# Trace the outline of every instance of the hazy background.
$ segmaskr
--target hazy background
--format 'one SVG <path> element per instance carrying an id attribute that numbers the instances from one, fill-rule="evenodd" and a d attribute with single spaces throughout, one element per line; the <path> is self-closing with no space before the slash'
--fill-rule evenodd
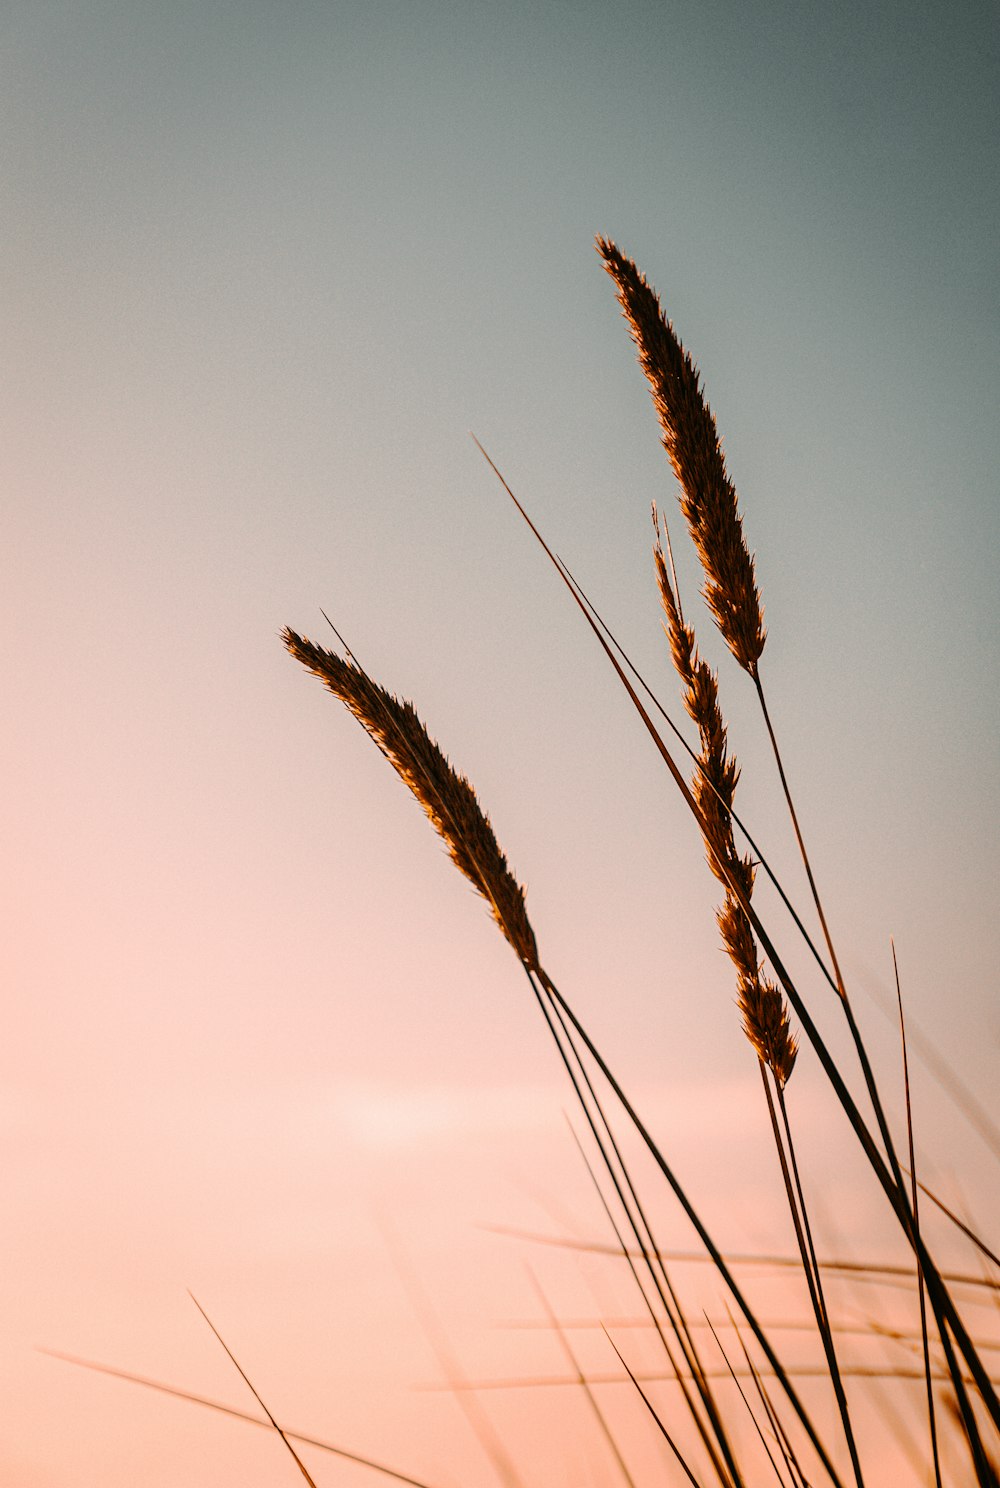
<path id="1" fill-rule="evenodd" d="M 384 1225 L 397 1232 L 471 1378 L 566 1373 L 554 1344 L 495 1324 L 540 1317 L 524 1258 L 567 1317 L 635 1311 L 620 1269 L 485 1234 L 488 1223 L 607 1238 L 563 1119 L 563 1079 L 515 961 L 403 790 L 351 720 L 282 651 L 282 624 L 324 640 L 323 604 L 374 676 L 408 697 L 477 788 L 527 892 L 544 959 L 604 1047 L 727 1247 L 789 1249 L 753 1056 L 741 1035 L 713 918 L 716 889 L 685 811 L 592 641 L 467 436 L 474 429 L 664 696 L 674 702 L 650 559 L 649 501 L 677 513 L 650 403 L 592 237 L 607 232 L 639 260 L 702 369 L 745 511 L 771 631 L 763 671 L 857 1007 L 898 1112 L 898 1039 L 872 998 L 889 988 L 894 933 L 911 1017 L 994 1112 L 997 1057 L 997 659 L 996 10 L 991 4 L 575 3 L 7 0 L 2 16 L 4 678 L 2 1218 L 0 1369 L 6 1416 L 0 1476 L 25 1488 L 292 1481 L 280 1445 L 241 1425 L 38 1356 L 36 1344 L 86 1355 L 243 1405 L 245 1390 L 184 1294 L 194 1289 L 277 1414 L 305 1429 L 449 1485 L 496 1481 L 448 1396 L 413 1390 L 442 1379 L 390 1256 Z M 876 1196 L 848 1164 L 812 1059 L 803 1055 L 791 1091 L 826 1249 L 896 1257 Z M 487 1399 L 530 1488 L 611 1482 L 580 1403 L 568 1390 L 534 1390 Z M 913 1091 L 924 1172 L 990 1229 L 1000 1218 L 993 1158 L 918 1065 Z M 699 616 L 744 770 L 739 803 L 799 886 L 749 688 Z M 652 1480 L 673 1481 L 632 1397 L 616 1386 L 605 1395 Z M 674 519 L 684 599 L 696 614 L 697 571 Z M 380 1481 L 313 1454 L 318 1482 Z M 691 1270 L 691 1297 L 719 1312 L 715 1281 Z M 663 1239 L 688 1247 L 691 1233 L 664 1204 Z M 859 1292 L 837 1295 L 855 1318 L 881 1305 Z M 599 1335 L 587 1345 L 594 1369 L 615 1365 Z M 967 1269 L 976 1262 L 943 1231 L 943 1252 Z M 802 1300 L 776 1294 L 774 1311 L 804 1315 Z"/>

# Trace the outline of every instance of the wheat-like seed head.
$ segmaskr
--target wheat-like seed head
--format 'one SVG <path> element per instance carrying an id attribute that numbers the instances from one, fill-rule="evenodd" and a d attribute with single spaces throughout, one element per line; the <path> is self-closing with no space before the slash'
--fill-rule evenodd
<path id="1" fill-rule="evenodd" d="M 658 586 L 665 617 L 664 629 L 668 639 L 675 668 L 684 685 L 683 701 L 689 716 L 698 728 L 701 746 L 697 770 L 692 781 L 692 790 L 701 813 L 709 865 L 723 884 L 729 883 L 727 873 L 738 859 L 734 842 L 730 815 L 739 774 L 738 764 L 728 753 L 727 731 L 719 703 L 717 678 L 710 667 L 700 658 L 692 628 L 684 622 L 659 539 L 659 518 L 654 505 L 653 517 L 657 538 L 653 549 Z"/>
<path id="2" fill-rule="evenodd" d="M 598 237 L 597 248 L 615 284 L 620 304 L 638 350 L 640 365 L 648 381 L 662 431 L 662 441 L 682 489 L 681 507 L 706 574 L 704 597 L 727 644 L 738 663 L 754 678 L 765 640 L 762 607 L 755 581 L 754 561 L 745 540 L 735 489 L 728 475 L 714 416 L 703 396 L 698 371 L 662 311 L 658 296 L 632 261 L 624 256 L 612 241 Z"/>
<path id="3" fill-rule="evenodd" d="M 753 932 L 732 890 L 733 882 L 749 901 L 754 885 L 754 864 L 736 850 L 731 813 L 740 767 L 728 752 L 727 732 L 719 703 L 717 677 L 698 654 L 693 629 L 684 622 L 659 538 L 659 518 L 654 505 L 653 518 L 657 535 L 653 557 L 673 663 L 684 685 L 684 707 L 699 730 L 701 750 L 691 788 L 700 812 L 708 864 L 727 892 L 717 915 L 721 936 L 737 974 L 737 998 L 747 1036 L 782 1088 L 794 1066 L 797 1051 L 782 993 L 761 975 Z"/>
<path id="4" fill-rule="evenodd" d="M 324 649 L 286 628 L 281 636 L 289 652 L 320 679 L 328 689 L 344 703 L 403 779 L 444 841 L 454 863 L 489 904 L 494 919 L 522 962 L 531 970 L 538 970 L 538 954 L 534 934 L 527 917 L 523 889 L 516 881 L 469 781 L 455 770 L 428 733 L 410 701 L 401 701 L 373 681 L 357 663 Z"/>
<path id="5" fill-rule="evenodd" d="M 758 964 L 756 945 L 746 917 L 733 895 L 728 892 L 716 915 L 723 941 L 737 971 L 737 1001 L 746 1035 L 760 1057 L 770 1068 L 779 1086 L 783 1088 L 791 1075 L 798 1052 L 797 1041 L 791 1029 L 785 998 L 779 989 L 763 975 Z"/>

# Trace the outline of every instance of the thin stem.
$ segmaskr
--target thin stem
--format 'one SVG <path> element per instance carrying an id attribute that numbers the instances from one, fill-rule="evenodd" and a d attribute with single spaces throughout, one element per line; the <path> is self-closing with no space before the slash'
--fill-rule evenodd
<path id="1" fill-rule="evenodd" d="M 53 1350 L 40 1349 L 39 1352 L 67 1363 L 150 1389 L 159 1393 L 202 1406 L 237 1420 L 271 1431 L 273 1427 L 271 1422 L 216 1401 L 141 1375 L 136 1374 L 111 1366 Z M 313 1447 L 345 1460 L 370 1469 L 409 1488 L 433 1488 L 427 1482 L 395 1470 L 379 1462 L 341 1448 L 326 1441 L 286 1427 L 282 1429 L 285 1435 L 304 1445 Z"/>
<path id="2" fill-rule="evenodd" d="M 968 1396 L 961 1370 L 956 1359 L 947 1329 L 940 1329 L 940 1336 L 952 1385 L 955 1391 L 961 1418 L 965 1429 L 967 1442 L 976 1472 L 980 1488 L 1000 1488 L 997 1477 L 985 1452 L 973 1408 Z"/>
<path id="3" fill-rule="evenodd" d="M 768 1458 L 777 1480 L 781 1488 L 786 1488 L 776 1462 L 759 1423 L 740 1381 L 723 1346 L 716 1330 L 706 1316 L 706 1324 L 710 1329 L 732 1379 L 756 1430 L 762 1446 Z"/>
<path id="4" fill-rule="evenodd" d="M 696 751 L 687 740 L 643 675 L 636 666 L 564 560 L 555 554 L 555 561 L 565 581 L 579 593 L 591 615 L 603 631 L 650 702 L 686 752 L 709 790 L 726 810 L 735 826 L 739 829 L 756 862 L 764 872 L 803 939 L 825 980 L 834 992 L 838 991 L 836 981 L 798 913 L 759 845 L 734 807 L 727 803 L 710 777 Z M 678 608 L 680 614 L 680 598 L 678 594 Z"/>
<path id="5" fill-rule="evenodd" d="M 825 1345 L 825 1330 L 828 1325 L 824 1309 L 817 1291 L 815 1261 L 811 1249 L 807 1247 L 795 1191 L 777 1117 L 774 1100 L 767 1076 L 767 1070 L 763 1060 L 758 1060 L 775 1146 L 778 1155 L 790 1213 L 816 1322 Z"/>
<path id="6" fill-rule="evenodd" d="M 647 1246 L 608 1160 L 602 1139 L 594 1132 L 611 1178 L 661 1302 L 681 1346 L 682 1351 L 731 1470 L 739 1476 L 735 1461 L 729 1448 L 723 1423 L 683 1310 L 668 1273 L 663 1256 L 605 1111 L 561 1009 L 551 998 L 551 1004 L 601 1122 L 648 1242 Z M 663 1287 L 657 1276 L 654 1260 L 662 1273 Z M 664 1285 L 669 1296 L 664 1294 Z"/>
<path id="7" fill-rule="evenodd" d="M 689 1481 L 696 1488 L 700 1488 L 690 1468 L 635 1375 L 605 1328 L 606 1335 L 634 1387 L 638 1393 Z"/>
<path id="8" fill-rule="evenodd" d="M 778 1358 L 726 1263 L 659 1148 L 591 1039 L 565 999 L 544 972 L 539 972 L 539 978 L 562 1008 L 636 1129 L 695 1230 L 752 1331 L 789 1400 L 830 1478 L 836 1484 L 841 1485 L 841 1480 L 806 1411 Z"/>
<path id="9" fill-rule="evenodd" d="M 564 1330 L 552 1308 L 547 1297 L 534 1274 L 529 1268 L 528 1274 L 545 1313 L 559 1340 L 566 1358 L 575 1372 L 580 1386 L 597 1421 L 599 1427 L 626 1483 L 632 1488 L 636 1488 L 634 1480 L 626 1464 L 616 1440 L 571 1346 Z"/>
<path id="10" fill-rule="evenodd" d="M 563 1039 L 573 1055 L 583 1080 L 612 1142 L 613 1138 L 601 1105 L 560 1008 L 552 996 L 543 973 L 534 974 L 525 968 L 528 979 L 558 1050 L 605 1166 L 637 1241 L 639 1251 L 681 1346 L 693 1380 L 698 1389 L 723 1453 L 736 1481 L 740 1481 L 739 1472 L 706 1384 L 701 1382 L 688 1356 L 680 1330 L 661 1288 L 650 1258 L 632 1215 L 584 1094 L 577 1074 L 563 1045 Z M 720 1482 L 726 1487 L 728 1480 L 726 1472 L 674 1359 L 654 1311 L 650 1309 L 670 1364 L 681 1387 L 688 1408 Z M 626 1250 L 606 1202 L 605 1207 L 622 1249 Z M 556 1019 L 563 1032 L 563 1038 L 559 1036 Z"/>
<path id="11" fill-rule="evenodd" d="M 714 1452 L 704 1435 L 704 1429 L 688 1391 L 686 1381 L 678 1367 L 668 1339 L 663 1330 L 663 1325 L 655 1310 L 638 1273 L 633 1255 L 628 1249 L 592 1166 L 575 1131 L 570 1127 L 579 1151 L 618 1243 L 618 1253 L 625 1259 L 659 1338 L 673 1373 L 673 1377 L 679 1385 L 689 1410 L 698 1428 L 710 1457 Z M 598 1322 L 595 1326 L 606 1331 L 604 1322 Z M 641 1251 L 639 1257 L 649 1263 L 649 1258 Z M 668 1316 L 676 1332 L 676 1326 L 668 1311 Z"/>
<path id="12" fill-rule="evenodd" d="M 889 1162 L 902 1199 L 906 1203 L 906 1192 L 891 1135 L 868 1056 L 849 999 L 799 823 L 774 729 L 770 717 L 759 672 L 755 669 L 752 675 L 794 832 L 833 969 L 837 988 L 862 1070 L 869 1096 Z"/>
<path id="13" fill-rule="evenodd" d="M 912 1228 L 912 1214 L 869 1062 L 848 1002 L 844 1004 L 862 1065 L 893 1173 L 887 1170 L 868 1128 L 818 1030 L 751 903 L 722 860 L 717 860 L 724 881 L 733 892 L 801 1023 L 842 1106 L 908 1241 L 920 1250 L 936 1317 L 946 1317 L 996 1427 L 1000 1427 L 1000 1402 L 934 1263 Z M 685 779 L 603 636 L 551 550 L 484 450 L 478 446 L 569 589 L 626 691 L 704 836 L 705 823 Z"/>
<path id="14" fill-rule="evenodd" d="M 788 1150 L 787 1156 L 779 1127 L 767 1071 L 763 1061 L 758 1060 L 790 1212 L 817 1327 L 822 1343 L 857 1484 L 863 1488 L 863 1476 L 823 1294 L 821 1281 L 792 1144 L 790 1127 L 780 1082 L 775 1081 L 783 1118 Z"/>
<path id="15" fill-rule="evenodd" d="M 897 959 L 894 939 L 890 938 L 900 1024 L 908 1146 L 911 1181 L 911 1203 L 915 1230 L 919 1235 L 919 1200 L 916 1173 L 911 1101 L 905 1024 Z M 926 1382 L 927 1406 L 936 1488 L 942 1488 L 934 1398 L 931 1371 L 924 1279 L 919 1257 L 916 1264 L 917 1273 L 922 1347 Z"/>
<path id="16" fill-rule="evenodd" d="M 729 888 L 746 916 L 805 1030 L 870 1162 L 874 1168 L 906 1233 L 910 1238 L 911 1219 L 903 1192 L 901 1175 L 895 1183 L 887 1172 L 864 1121 L 814 1023 L 746 895 L 735 881 L 726 863 L 715 854 L 721 881 Z M 709 836 L 703 815 L 678 767 L 584 602 L 532 520 L 482 445 L 472 436 L 478 448 L 566 585 L 596 637 L 638 713 L 646 729 L 706 840 Z M 994 1397 L 997 1422 L 1000 1426 L 1000 1404 Z M 984 1376 L 985 1389 L 990 1388 Z M 906 1214 L 899 1207 L 902 1202 Z"/>
<path id="17" fill-rule="evenodd" d="M 846 990 L 833 943 L 814 877 L 783 765 L 775 734 L 767 707 L 759 674 L 755 669 L 753 679 L 759 700 L 793 827 L 805 869 L 813 900 L 830 957 L 839 994 L 843 1000 L 847 1000 Z"/>
<path id="18" fill-rule="evenodd" d="M 747 1366 L 774 1432 L 790 1474 L 796 1482 L 799 1488 L 808 1488 L 793 1446 L 771 1402 L 759 1373 L 753 1364 L 736 1320 L 730 1315 L 730 1321 L 737 1335 Z"/>
<path id="19" fill-rule="evenodd" d="M 935 1079 L 950 1096 L 958 1108 L 989 1148 L 995 1158 L 1000 1162 L 1000 1129 L 976 1097 L 941 1054 L 933 1040 L 916 1024 L 911 1013 L 908 1023 L 908 1044 L 920 1057 Z M 869 986 L 866 990 L 885 1017 L 894 1024 L 896 1019 L 896 1009 L 878 988 Z"/>
<path id="20" fill-rule="evenodd" d="M 950 1326 L 968 1363 L 995 1426 L 1000 1428 L 1000 1402 L 982 1367 L 975 1349 L 920 1238 L 885 1114 L 865 1046 L 853 1013 L 805 846 L 758 671 L 755 666 L 752 675 L 802 859 L 835 974 L 844 1012 L 861 1066 L 869 1096 L 892 1172 L 893 1205 L 915 1252 L 921 1276 L 927 1275 L 928 1290 L 943 1342 L 945 1326 Z M 972 1413 L 963 1411 L 963 1420 L 975 1436 L 969 1437 L 978 1464 L 981 1453 L 977 1454 L 978 1433 Z M 961 1381 L 956 1375 L 955 1387 L 961 1401 Z"/>
<path id="21" fill-rule="evenodd" d="M 995 1266 L 1000 1267 L 1000 1256 L 987 1245 L 977 1233 L 952 1210 L 921 1180 L 916 1180 L 917 1187 L 984 1256 Z M 997 1287 L 997 1282 L 987 1280 L 986 1284 L 993 1288 Z M 916 1177 L 911 1168 L 908 1176 Z"/>
<path id="22" fill-rule="evenodd" d="M 801 1215 L 809 1266 L 813 1279 L 813 1293 L 817 1320 L 856 1476 L 861 1484 L 861 1466 L 851 1423 L 848 1404 L 838 1361 L 823 1288 L 822 1277 L 814 1242 L 797 1160 L 785 1095 L 783 1087 L 775 1081 L 799 1212 Z"/>
<path id="23" fill-rule="evenodd" d="M 298 1455 L 284 1430 L 280 1427 L 233 1353 L 193 1293 L 189 1290 L 188 1295 L 248 1387 L 273 1428 L 284 1444 L 310 1488 L 316 1488 L 314 1481 Z"/>

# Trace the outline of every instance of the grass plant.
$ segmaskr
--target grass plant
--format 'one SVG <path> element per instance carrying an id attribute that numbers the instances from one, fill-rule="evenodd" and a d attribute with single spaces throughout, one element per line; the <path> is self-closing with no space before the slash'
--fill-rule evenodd
<path id="1" fill-rule="evenodd" d="M 741 1025 L 755 1057 L 797 1255 L 727 1254 L 634 1102 L 543 961 L 525 895 L 471 782 L 451 764 L 414 707 L 374 679 L 334 628 L 336 649 L 287 628 L 281 635 L 288 652 L 346 707 L 413 795 L 514 953 L 569 1081 L 583 1133 L 574 1133 L 613 1241 L 533 1240 L 619 1257 L 637 1298 L 634 1315 L 612 1318 L 562 1318 L 533 1277 L 544 1321 L 567 1363 L 566 1383 L 582 1393 L 617 1480 L 633 1488 L 655 1481 L 631 1466 L 629 1446 L 603 1409 L 596 1387 L 615 1379 L 630 1388 L 665 1446 L 659 1482 L 741 1488 L 776 1482 L 784 1488 L 875 1488 L 854 1416 L 885 1378 L 922 1385 L 921 1413 L 904 1424 L 883 1411 L 886 1432 L 896 1431 L 926 1484 L 999 1488 L 1000 1409 L 995 1380 L 1000 1343 L 976 1336 L 966 1317 L 969 1296 L 997 1294 L 997 1250 L 931 1191 L 917 1171 L 911 1110 L 907 1029 L 897 971 L 906 1139 L 905 1162 L 896 1150 L 884 1096 L 858 1022 L 798 814 L 761 675 L 767 634 L 755 563 L 720 437 L 696 367 L 639 268 L 612 241 L 599 237 L 596 250 L 612 281 L 651 394 L 664 448 L 678 482 L 681 517 L 704 574 L 702 598 L 736 665 L 732 683 L 753 688 L 808 892 L 808 909 L 797 904 L 735 808 L 740 772 L 723 706 L 723 681 L 702 656 L 695 622 L 682 601 L 667 524 L 654 507 L 653 560 L 666 643 L 696 742 L 691 742 L 634 665 L 572 572 L 553 551 L 484 448 L 479 449 L 537 541 L 609 664 L 700 833 L 708 866 L 719 886 L 718 930 L 732 969 Z M 794 1097 L 801 1078 L 823 1080 L 850 1127 L 861 1171 L 873 1182 L 911 1257 L 906 1265 L 825 1254 L 818 1244 L 806 1194 L 818 1187 L 811 1154 L 796 1132 Z M 415 1488 L 429 1488 L 420 1478 L 277 1423 L 224 1343 L 267 1420 L 102 1364 L 93 1367 L 275 1430 L 306 1481 L 314 1483 L 292 1442 L 304 1442 Z M 899 1329 L 840 1316 L 830 1294 L 847 1276 L 879 1288 L 911 1286 L 919 1302 L 919 1326 Z M 757 1268 L 802 1276 L 812 1320 L 768 1317 L 745 1278 Z M 946 1267 L 932 1251 L 921 1216 L 921 1195 L 978 1251 L 983 1274 Z M 497 1479 L 512 1488 L 521 1482 L 515 1461 L 471 1397 L 463 1402 Z M 725 1298 L 713 1316 L 692 1309 L 675 1277 L 678 1265 L 711 1267 Z M 621 1370 L 611 1376 L 588 1367 L 569 1337 L 580 1327 L 604 1328 Z M 660 1184 L 691 1224 L 699 1249 L 680 1251 L 659 1241 Z M 885 1367 L 848 1361 L 843 1345 L 859 1335 L 903 1349 Z M 819 1004 L 833 1005 L 846 1024 L 852 1068 L 847 1069 L 820 1030 Z M 1000 1156 L 1000 1133 L 951 1072 L 942 1068 L 949 1089 Z M 753 893 L 762 873 L 790 915 L 780 933 L 800 943 L 779 950 L 779 933 Z M 629 1362 L 628 1330 L 642 1328 L 655 1339 L 660 1361 L 652 1371 Z M 467 1381 L 450 1358 L 445 1377 L 460 1398 L 490 1382 Z M 819 1348 L 809 1364 L 788 1343 L 805 1329 Z M 804 1378 L 827 1388 L 823 1412 L 807 1403 Z M 788 970 L 803 946 L 808 979 Z M 808 1073 L 796 1074 L 808 1049 Z"/>
<path id="2" fill-rule="evenodd" d="M 851 1410 L 867 1376 L 840 1361 L 844 1331 L 828 1301 L 828 1282 L 843 1264 L 871 1277 L 888 1270 L 819 1255 L 804 1191 L 810 1155 L 797 1151 L 789 1086 L 800 1047 L 806 1045 L 852 1129 L 860 1162 L 871 1172 L 912 1256 L 911 1266 L 895 1268 L 920 1291 L 920 1331 L 910 1336 L 918 1362 L 888 1372 L 925 1381 L 925 1420 L 911 1428 L 930 1483 L 943 1484 L 941 1437 L 947 1435 L 954 1479 L 996 1488 L 1000 1406 L 989 1368 L 956 1299 L 971 1278 L 939 1266 L 922 1231 L 906 1068 L 907 1165 L 897 1155 L 883 1097 L 854 1011 L 801 827 L 763 685 L 764 611 L 738 500 L 696 366 L 636 265 L 609 240 L 598 238 L 597 251 L 612 280 L 652 396 L 663 444 L 678 482 L 681 514 L 704 573 L 703 597 L 710 617 L 756 696 L 811 901 L 808 915 L 779 882 L 734 809 L 740 768 L 731 750 L 718 677 L 700 655 L 695 627 L 684 611 L 666 527 L 654 509 L 653 559 L 670 655 L 698 742 L 693 747 L 636 670 L 566 565 L 557 558 L 484 449 L 484 455 L 541 545 L 597 640 L 700 830 L 709 867 L 722 888 L 718 930 L 733 968 L 742 1027 L 757 1057 L 775 1150 L 799 1253 L 794 1263 L 806 1282 L 822 1362 L 815 1370 L 829 1383 L 839 1440 L 819 1427 L 796 1385 L 802 1366 L 784 1360 L 779 1325 L 765 1322 L 736 1276 L 741 1267 L 722 1251 L 617 1077 L 543 964 L 524 895 L 471 784 L 452 767 L 413 707 L 373 680 L 347 646 L 330 650 L 288 628 L 282 638 L 289 652 L 347 707 L 408 786 L 516 955 L 571 1085 L 587 1133 L 584 1154 L 616 1241 L 608 1250 L 625 1258 L 642 1308 L 638 1321 L 653 1329 L 662 1353 L 662 1377 L 676 1382 L 680 1407 L 668 1412 L 612 1338 L 621 1367 L 669 1448 L 663 1481 L 738 1488 L 759 1482 L 864 1487 L 865 1465 Z M 715 1324 L 687 1314 L 670 1271 L 674 1257 L 656 1241 L 649 1202 L 621 1136 L 623 1128 L 636 1136 L 693 1227 L 707 1261 L 728 1293 L 739 1352 L 725 1351 Z M 775 884 L 817 972 L 810 985 L 795 977 L 753 898 L 756 875 L 763 870 Z M 815 1000 L 833 995 L 843 1013 L 866 1097 L 866 1110 L 852 1096 L 850 1079 L 819 1029 Z M 605 1437 L 611 1434 L 559 1319 L 545 1299 L 546 1315 Z M 626 1447 L 611 1440 L 621 1480 L 632 1483 Z M 749 1418 L 761 1450 L 750 1459 L 739 1445 Z M 676 761 L 671 734 L 693 762 L 689 777 Z M 805 926 L 809 915 L 818 923 L 820 948 Z"/>

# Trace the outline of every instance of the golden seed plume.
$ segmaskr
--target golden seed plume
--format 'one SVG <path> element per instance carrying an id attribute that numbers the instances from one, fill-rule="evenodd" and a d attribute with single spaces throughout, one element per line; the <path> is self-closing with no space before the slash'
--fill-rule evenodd
<path id="1" fill-rule="evenodd" d="M 469 781 L 455 770 L 429 734 L 409 700 L 403 702 L 374 682 L 353 659 L 348 660 L 315 644 L 286 627 L 281 636 L 287 650 L 343 702 L 387 758 L 423 808 L 446 845 L 454 863 L 488 903 L 495 921 L 523 963 L 531 970 L 539 970 L 538 955 L 534 934 L 527 917 L 523 889 L 516 881 Z"/>
<path id="2" fill-rule="evenodd" d="M 728 751 L 727 729 L 719 706 L 717 677 L 698 654 L 693 629 L 685 623 L 660 541 L 658 513 L 653 505 L 653 520 L 657 535 L 654 550 L 656 574 L 674 666 L 684 685 L 684 707 L 698 728 L 701 748 L 691 789 L 702 817 L 707 860 L 714 874 L 726 888 L 725 900 L 717 913 L 720 935 L 737 972 L 737 999 L 747 1037 L 783 1089 L 792 1071 L 798 1051 L 782 993 L 761 974 L 755 940 L 750 926 L 731 888 L 733 880 L 749 900 L 754 884 L 754 863 L 736 850 L 731 813 L 740 768 Z"/>
<path id="3" fill-rule="evenodd" d="M 599 237 L 595 245 L 615 283 L 618 298 L 638 351 L 639 363 L 648 381 L 662 432 L 662 441 L 682 489 L 681 507 L 706 574 L 704 596 L 722 635 L 738 663 L 754 678 L 765 640 L 762 607 L 755 580 L 754 560 L 746 544 L 734 486 L 728 475 L 714 416 L 702 393 L 698 371 L 661 309 L 659 298 L 632 260 L 625 257 L 612 241 Z"/>

